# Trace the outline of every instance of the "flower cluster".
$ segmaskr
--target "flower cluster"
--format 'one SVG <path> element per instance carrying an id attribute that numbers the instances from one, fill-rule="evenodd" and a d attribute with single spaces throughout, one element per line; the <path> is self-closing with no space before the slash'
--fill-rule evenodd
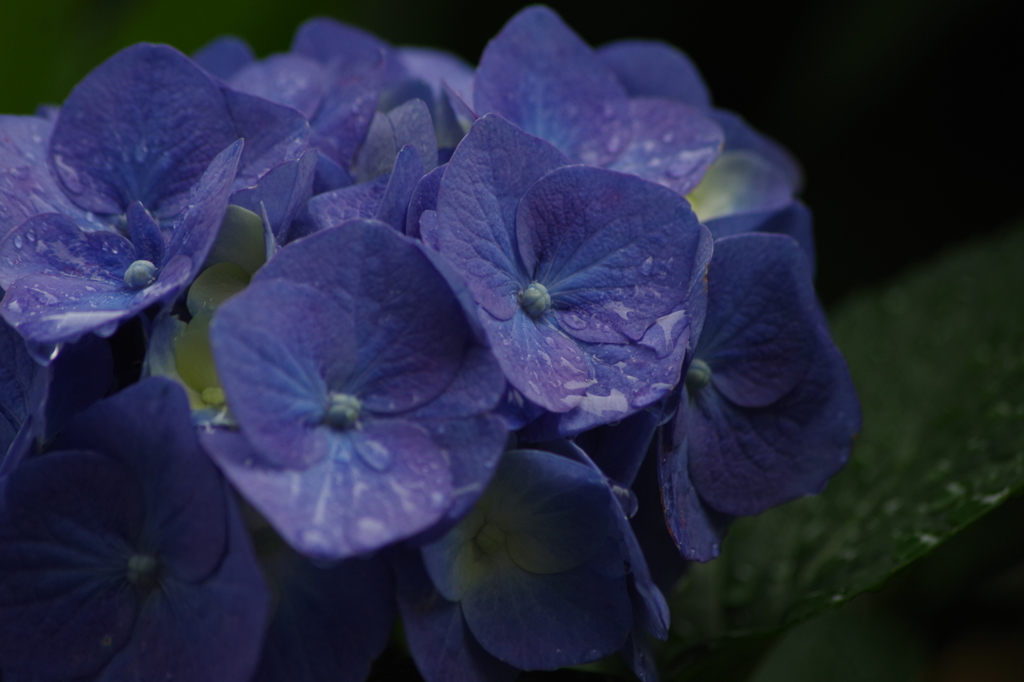
<path id="1" fill-rule="evenodd" d="M 818 491 L 844 464 L 860 420 L 857 398 L 814 293 L 810 213 L 799 200 L 800 172 L 786 152 L 731 113 L 714 107 L 696 69 L 682 53 L 662 43 L 626 40 L 592 50 L 546 7 L 518 13 L 488 45 L 475 69 L 440 51 L 395 47 L 333 20 L 315 19 L 300 27 L 290 51 L 258 60 L 242 40 L 221 38 L 190 58 L 165 45 L 139 44 L 117 54 L 84 78 L 62 105 L 28 117 L 0 116 L 0 457 L 0 669 L 5 680 L 357 681 L 365 678 L 401 616 L 406 646 L 426 680 L 513 680 L 520 671 L 577 665 L 619 652 L 642 680 L 656 679 L 648 638 L 666 638 L 670 616 L 662 592 L 688 559 L 713 559 L 730 520 Z"/>

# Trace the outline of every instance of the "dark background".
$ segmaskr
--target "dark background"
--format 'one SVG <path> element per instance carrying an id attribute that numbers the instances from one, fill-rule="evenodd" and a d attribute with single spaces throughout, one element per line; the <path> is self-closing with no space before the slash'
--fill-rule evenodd
<path id="1" fill-rule="evenodd" d="M 592 2 L 550 2 L 591 45 L 625 37 L 661 38 L 683 48 L 701 68 L 717 105 L 741 112 L 753 125 L 787 145 L 804 164 L 807 180 L 804 199 L 815 210 L 820 262 L 818 286 L 825 303 L 833 303 L 856 288 L 881 282 L 907 266 L 975 235 L 1001 227 L 1020 213 L 1024 150 L 1021 108 L 1011 103 L 1024 82 L 1019 23 L 1009 0 L 856 0 L 765 2 L 758 0 L 722 0 L 702 3 L 632 0 L 605 11 Z M 60 102 L 73 84 L 93 66 L 118 49 L 140 40 L 168 42 L 189 53 L 224 32 L 246 37 L 260 55 L 286 49 L 295 26 L 310 15 L 327 14 L 364 27 L 397 44 L 419 44 L 448 48 L 474 63 L 487 41 L 522 4 L 505 0 L 426 2 L 407 0 L 0 0 L 0 112 L 30 113 L 38 102 Z"/>

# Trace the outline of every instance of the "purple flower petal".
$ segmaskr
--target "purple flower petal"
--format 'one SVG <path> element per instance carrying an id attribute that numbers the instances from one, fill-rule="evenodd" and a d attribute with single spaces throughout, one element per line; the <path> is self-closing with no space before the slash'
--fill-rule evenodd
<path id="1" fill-rule="evenodd" d="M 462 94 L 464 99 L 470 100 L 474 75 L 473 69 L 460 58 L 450 53 L 430 48 L 402 47 L 396 50 L 398 61 L 410 76 L 425 82 L 430 86 L 435 98 L 442 96 L 445 85 Z"/>
<path id="2" fill-rule="evenodd" d="M 236 140 L 213 160 L 189 195 L 190 203 L 177 222 L 170 240 L 165 250 L 165 268 L 175 258 L 188 258 L 190 269 L 186 284 L 196 277 L 213 245 L 226 211 L 233 184 L 237 179 L 237 171 L 245 153 L 242 140 Z"/>
<path id="3" fill-rule="evenodd" d="M 518 677 L 520 671 L 492 656 L 480 646 L 466 624 L 459 604 L 445 599 L 438 594 L 425 571 L 418 552 L 404 552 L 395 560 L 398 582 L 398 602 L 410 651 L 420 672 L 427 682 L 511 682 Z"/>
<path id="4" fill-rule="evenodd" d="M 187 401 L 177 385 L 161 379 L 147 379 L 93 406 L 73 420 L 53 444 L 54 452 L 24 461 L 13 474 L 0 482 L 0 515 L 18 520 L 0 525 L 3 544 L 20 544 L 30 551 L 0 553 L 0 571 L 6 574 L 0 584 L 13 588 L 14 601 L 0 597 L 5 612 L 20 611 L 23 617 L 9 623 L 29 621 L 44 624 L 0 641 L 18 646 L 16 654 L 0 653 L 6 671 L 40 671 L 40 666 L 61 666 L 54 677 L 96 676 L 103 679 L 150 679 L 165 675 L 203 681 L 248 678 L 255 666 L 269 599 L 239 515 L 226 486 L 199 445 L 191 426 Z M 155 557 L 159 589 L 146 589 L 143 578 L 132 578 L 134 560 L 146 556 Z M 17 585 L 25 561 L 32 567 L 32 587 Z M 23 596 L 34 592 L 42 598 L 25 603 Z M 41 566 L 52 569 L 40 582 Z"/>
<path id="5" fill-rule="evenodd" d="M 380 557 L 351 559 L 329 567 L 320 567 L 285 548 L 269 560 L 267 572 L 280 597 L 265 639 L 259 668 L 252 682 L 321 682 L 328 679 L 337 682 L 363 682 L 369 674 L 371 663 L 382 652 L 390 637 L 395 620 L 394 579 L 390 566 Z"/>
<path id="6" fill-rule="evenodd" d="M 248 64 L 255 60 L 255 55 L 249 45 L 242 39 L 232 36 L 224 36 L 215 39 L 198 50 L 191 56 L 194 62 L 213 75 L 226 81 Z"/>
<path id="7" fill-rule="evenodd" d="M 705 505 L 698 494 L 690 478 L 689 469 L 688 444 L 685 439 L 675 450 L 661 455 L 658 461 L 658 476 L 665 519 L 672 537 L 682 556 L 688 560 L 706 562 L 717 557 L 731 517 Z"/>
<path id="8" fill-rule="evenodd" d="M 239 189 L 256 184 L 260 178 L 273 168 L 286 161 L 296 159 L 306 150 L 311 135 L 309 125 L 303 116 L 293 109 L 258 97 L 224 88 L 222 93 L 233 123 L 236 137 L 244 139 L 245 145 L 238 166 L 235 189 Z"/>
<path id="9" fill-rule="evenodd" d="M 261 61 L 251 63 L 236 72 L 230 79 L 231 88 L 297 109 L 307 120 L 311 120 L 319 110 L 328 77 L 322 65 L 312 59 L 294 54 L 272 55 Z"/>
<path id="10" fill-rule="evenodd" d="M 794 239 L 800 246 L 808 260 L 813 280 L 816 268 L 816 252 L 812 224 L 813 220 L 810 209 L 797 199 L 779 209 L 730 215 L 706 221 L 706 225 L 716 240 L 726 237 L 749 232 L 762 232 L 786 235 Z"/>
<path id="11" fill-rule="evenodd" d="M 793 197 L 793 188 L 789 180 L 777 167 L 755 153 L 747 151 L 727 151 L 713 163 L 689 196 L 694 209 L 703 222 L 721 217 L 754 212 L 774 211 L 790 203 Z"/>
<path id="12" fill-rule="evenodd" d="M 410 200 L 419 181 L 424 175 L 424 164 L 418 151 L 411 144 L 402 147 L 395 161 L 394 169 L 391 173 L 379 207 L 374 218 L 390 225 L 400 232 L 404 230 Z"/>
<path id="13" fill-rule="evenodd" d="M 480 113 L 497 112 L 529 133 L 549 141 L 575 162 L 602 166 L 614 161 L 625 149 L 631 134 L 628 105 L 625 92 L 612 73 L 604 66 L 591 49 L 552 11 L 546 7 L 534 6 L 521 11 L 509 21 L 485 49 L 481 57 L 474 84 L 474 109 Z"/>
<path id="14" fill-rule="evenodd" d="M 261 206 L 265 209 L 275 238 L 279 244 L 287 243 L 289 229 L 293 221 L 303 208 L 310 197 L 318 158 L 317 152 L 313 149 L 305 151 L 298 160 L 287 161 L 277 166 L 261 177 L 255 186 L 234 192 L 229 199 L 229 203 L 245 208 L 257 214 L 261 212 Z"/>
<path id="15" fill-rule="evenodd" d="M 492 567 L 494 588 L 476 590 L 462 601 L 463 613 L 470 630 L 483 647 L 496 657 L 520 668 L 548 670 L 592 661 L 617 651 L 625 641 L 632 623 L 632 615 L 625 577 L 610 577 L 582 568 L 555 574 L 531 574 L 518 567 L 508 558 Z"/>
<path id="16" fill-rule="evenodd" d="M 770 138 L 756 131 L 739 115 L 730 111 L 720 109 L 711 111 L 711 115 L 722 128 L 725 133 L 726 142 L 724 151 L 749 151 L 761 157 L 779 170 L 787 180 L 794 194 L 798 194 L 803 187 L 803 174 L 799 164 L 787 150 Z"/>
<path id="17" fill-rule="evenodd" d="M 468 333 L 461 308 L 442 276 L 415 243 L 377 221 L 351 221 L 343 226 L 318 233 L 284 250 L 261 270 L 253 282 L 279 278 L 307 284 L 323 292 L 345 292 L 354 298 L 354 325 L 360 357 L 347 386 L 349 392 L 365 392 L 365 408 L 380 414 L 411 410 L 435 398 L 452 382 L 464 356 Z M 392 274 L 400 271 L 406 286 L 396 288 Z"/>
<path id="18" fill-rule="evenodd" d="M 265 460 L 275 465 L 299 468 L 312 465 L 330 455 L 335 433 L 324 421 L 328 404 L 328 387 L 323 372 L 329 372 L 344 380 L 356 364 L 357 345 L 350 299 L 342 295 L 329 298 L 311 287 L 286 281 L 256 281 L 219 308 L 211 328 L 210 339 L 222 384 L 229 397 L 229 403 L 245 434 Z"/>
<path id="19" fill-rule="evenodd" d="M 71 199 L 83 209 L 103 213 L 122 213 L 132 201 L 141 201 L 159 220 L 174 217 L 187 202 L 189 190 L 216 155 L 238 137 L 218 85 L 184 55 L 167 46 L 140 44 L 123 50 L 99 66 L 76 86 L 64 104 L 49 144 L 54 170 Z"/>
<path id="20" fill-rule="evenodd" d="M 693 402 L 686 437 L 689 442 L 689 473 L 696 489 L 709 506 L 728 514 L 756 514 L 800 496 L 819 493 L 845 463 L 861 421 L 859 404 L 843 357 L 820 331 L 819 344 L 809 372 L 793 391 L 772 405 L 759 408 L 743 408 L 730 403 L 715 391 L 701 391 Z"/>
<path id="21" fill-rule="evenodd" d="M 161 537 L 162 559 L 176 578 L 189 583 L 198 583 L 217 570 L 223 557 L 228 530 L 226 518 L 228 508 L 223 497 L 223 484 L 214 467 L 201 449 L 191 428 L 191 414 L 186 398 L 177 385 L 167 380 L 152 378 L 95 405 L 71 421 L 50 448 L 56 450 L 74 447 L 106 453 L 127 465 L 139 481 L 147 501 L 147 525 L 144 532 Z M 173 452 L 174 456 L 148 456 L 153 453 Z M 181 500 L 190 500 L 183 508 Z"/>
<path id="22" fill-rule="evenodd" d="M 483 487 L 506 436 L 499 420 L 480 416 L 481 407 L 496 402 L 503 384 L 484 353 L 467 358 L 474 339 L 459 303 L 420 246 L 383 223 L 352 221 L 289 244 L 259 271 L 248 288 L 220 306 L 212 326 L 211 344 L 228 402 L 246 439 L 214 436 L 206 440 L 233 481 L 299 552 L 320 556 L 343 557 L 366 552 L 425 531 L 457 504 L 464 505 Z M 490 389 L 470 384 L 479 381 Z"/>
<path id="23" fill-rule="evenodd" d="M 388 444 L 395 446 L 387 472 L 383 475 L 360 458 L 328 457 L 306 469 L 281 469 L 267 466 L 241 436 L 228 432 L 214 432 L 204 435 L 204 443 L 226 475 L 245 497 L 266 516 L 293 548 L 306 555 L 325 558 L 345 558 L 373 551 L 383 546 L 425 530 L 444 514 L 451 497 L 451 479 L 446 458 L 437 446 L 433 446 L 425 431 L 410 422 L 388 420 L 372 435 L 392 438 Z"/>
<path id="24" fill-rule="evenodd" d="M 713 387 L 737 406 L 758 407 L 769 405 L 791 391 L 808 371 L 819 344 L 816 329 L 821 316 L 806 260 L 795 242 L 785 236 L 749 233 L 717 241 L 708 274 L 708 311 L 695 355 L 710 367 Z"/>
<path id="25" fill-rule="evenodd" d="M 414 189 L 409 201 L 404 229 L 406 235 L 415 238 L 420 238 L 420 217 L 426 210 L 435 211 L 437 206 L 437 198 L 441 180 L 448 166 L 442 165 L 422 177 Z"/>
<path id="26" fill-rule="evenodd" d="M 0 616 L 0 660 L 6 673 L 32 678 L 68 679 L 94 675 L 126 646 L 135 624 L 138 599 L 134 591 L 124 589 L 124 578 L 114 571 L 122 557 L 126 564 L 140 532 L 145 510 L 144 497 L 129 468 L 96 452 L 67 451 L 23 462 L 10 476 L 0 480 Z M 86 490 L 103 504 L 91 503 L 72 491 Z"/>
<path id="27" fill-rule="evenodd" d="M 240 139 L 215 158 L 190 195 L 192 203 L 182 216 L 164 252 L 164 262 L 156 265 L 153 282 L 136 288 L 126 282 L 126 273 L 139 256 L 132 244 L 119 235 L 108 232 L 82 233 L 69 217 L 58 214 L 41 214 L 13 230 L 0 245 L 0 260 L 7 265 L 0 272 L 6 290 L 3 312 L 5 319 L 34 343 L 50 344 L 76 340 L 89 331 L 108 337 L 120 323 L 155 303 L 166 302 L 177 296 L 197 274 L 212 245 L 224 214 L 242 147 Z"/>
<path id="28" fill-rule="evenodd" d="M 437 143 L 429 110 L 422 100 L 415 99 L 407 102 L 387 113 L 376 113 L 366 137 L 353 165 L 353 173 L 360 182 L 371 180 L 393 169 L 397 155 L 404 146 L 411 145 L 419 152 L 425 170 L 432 170 L 437 164 Z"/>
<path id="29" fill-rule="evenodd" d="M 47 162 L 49 138 L 53 127 L 52 121 L 32 116 L 0 116 L 0 240 L 10 230 L 36 214 L 50 212 L 62 213 L 73 218 L 81 228 L 89 231 L 106 228 L 93 215 L 70 202 L 51 173 Z"/>
<path id="30" fill-rule="evenodd" d="M 710 95 L 697 68 L 685 54 L 673 46 L 659 41 L 641 40 L 621 40 L 603 46 L 597 50 L 598 57 L 617 77 L 630 97 L 654 97 L 672 100 L 706 110 L 710 109 Z"/>
<path id="31" fill-rule="evenodd" d="M 373 180 L 312 196 L 306 205 L 311 232 L 337 226 L 346 221 L 354 219 L 371 219 L 376 216 L 390 180 L 390 175 L 383 175 Z"/>
<path id="32" fill-rule="evenodd" d="M 438 220 L 436 229 L 424 231 L 424 240 L 437 246 L 438 250 L 451 261 L 466 280 L 476 300 L 488 312 L 499 320 L 508 320 L 520 310 L 515 298 L 527 275 L 518 262 L 515 232 L 516 210 L 520 199 L 529 187 L 548 171 L 568 164 L 568 160 L 548 143 L 524 133 L 499 117 L 491 115 L 479 119 L 454 154 L 442 181 L 438 197 Z"/>
<path id="33" fill-rule="evenodd" d="M 0 463 L 33 407 L 32 391 L 35 380 L 40 368 L 31 358 L 20 335 L 11 327 L 4 322 L 0 322 Z"/>
<path id="34" fill-rule="evenodd" d="M 135 258 L 147 260 L 157 265 L 163 261 L 165 245 L 164 236 L 158 224 L 146 210 L 140 202 L 136 201 L 129 205 L 125 215 L 131 243 L 135 250 Z"/>
<path id="35" fill-rule="evenodd" d="M 686 307 L 694 260 L 702 230 L 685 200 L 669 190 L 632 176 L 595 168 L 576 166 L 555 170 L 533 185 L 521 200 L 516 217 L 518 244 L 524 267 L 534 280 L 544 284 L 551 296 L 552 314 L 564 332 L 580 341 L 595 343 L 625 343 L 639 341 L 657 319 Z"/>
<path id="36" fill-rule="evenodd" d="M 700 182 L 708 168 L 718 156 L 724 141 L 724 134 L 716 123 L 697 108 L 662 99 L 639 98 L 630 100 L 630 113 L 632 118 L 633 132 L 629 145 L 618 159 L 607 167 L 626 173 L 630 173 L 665 186 L 684 196 Z"/>
<path id="37" fill-rule="evenodd" d="M 394 58 L 393 49 L 388 43 L 365 31 L 328 18 L 314 18 L 302 24 L 295 34 L 290 51 L 313 59 L 324 65 L 329 65 L 345 74 L 356 74 L 377 66 L 382 62 L 387 63 L 389 77 L 397 79 L 403 75 L 398 61 Z"/>
<path id="38" fill-rule="evenodd" d="M 131 243 L 121 235 L 111 232 L 84 233 L 70 217 L 56 213 L 43 213 L 30 219 L 10 233 L 0 244 L 0 288 L 9 289 L 18 279 L 32 275 L 47 275 L 58 277 L 66 273 L 73 277 L 112 284 L 123 283 L 124 271 L 135 258 L 135 250 Z"/>
<path id="39" fill-rule="evenodd" d="M 573 340 L 553 326 L 537 323 L 520 310 L 508 320 L 496 320 L 484 311 L 480 317 L 489 338 L 495 339 L 492 349 L 508 380 L 530 400 L 553 412 L 566 412 L 579 405 L 593 380 L 585 355 Z"/>
<path id="40" fill-rule="evenodd" d="M 631 486 L 636 476 L 642 461 L 648 450 L 660 421 L 659 416 L 650 411 L 644 410 L 624 419 L 618 424 L 600 426 L 580 434 L 576 437 L 575 442 L 609 478 L 624 486 Z"/>
<path id="41" fill-rule="evenodd" d="M 329 83 L 320 109 L 311 124 L 313 133 L 310 142 L 327 158 L 339 166 L 341 171 L 347 174 L 353 163 L 358 151 L 365 141 L 376 110 L 383 76 L 383 64 L 367 71 L 345 78 L 337 77 Z"/>
<path id="42" fill-rule="evenodd" d="M 680 407 L 673 443 L 688 443 L 689 475 L 700 497 L 715 509 L 728 514 L 755 514 L 800 495 L 817 493 L 845 461 L 861 419 L 859 408 L 846 365 L 828 337 L 810 281 L 808 266 L 798 245 L 786 236 L 750 233 L 719 240 L 709 274 L 708 318 L 689 373 L 698 362 L 704 365 L 705 376 L 696 376 L 687 386 L 688 401 Z"/>

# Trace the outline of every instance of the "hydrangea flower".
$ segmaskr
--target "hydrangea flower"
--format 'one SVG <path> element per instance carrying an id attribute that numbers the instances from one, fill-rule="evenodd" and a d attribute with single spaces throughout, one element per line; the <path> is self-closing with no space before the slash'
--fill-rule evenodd
<path id="1" fill-rule="evenodd" d="M 678 193 L 636 177 L 602 169 L 571 165 L 558 150 L 492 114 L 479 119 L 456 151 L 441 181 L 435 217 L 421 226 L 424 240 L 444 256 L 464 279 L 479 307 L 479 317 L 508 381 L 529 400 L 556 415 L 556 429 L 567 435 L 622 418 L 666 396 L 677 382 L 692 327 L 703 306 L 703 274 L 710 255 L 711 238 Z"/>
<path id="2" fill-rule="evenodd" d="M 686 557 L 705 561 L 717 555 L 727 517 L 756 514 L 799 496 L 818 493 L 845 462 L 860 424 L 860 408 L 845 362 L 831 340 L 812 286 L 809 264 L 796 242 L 786 236 L 752 233 L 717 240 L 708 275 L 708 305 L 703 329 L 681 389 L 683 395 L 666 451 L 661 454 L 659 469 L 666 517 L 675 540 Z"/>
<path id="3" fill-rule="evenodd" d="M 654 586 L 649 605 L 633 585 L 650 580 L 621 507 L 597 469 L 552 453 L 520 449 L 506 453 L 490 486 L 472 511 L 444 537 L 422 548 L 423 564 L 436 593 L 425 590 L 415 557 L 400 564 L 400 601 L 412 652 L 428 680 L 470 678 L 465 669 L 478 671 L 479 679 L 507 679 L 510 667 L 521 669 L 552 669 L 591 661 L 625 647 L 634 626 L 634 609 L 656 611 L 653 634 L 666 637 L 667 607 Z M 453 620 L 447 627 L 438 627 L 446 619 Z"/>
<path id="4" fill-rule="evenodd" d="M 397 152 L 406 144 L 417 144 L 427 171 L 436 166 L 438 147 L 452 148 L 463 134 L 443 89 L 446 82 L 461 90 L 472 77 L 472 69 L 450 54 L 423 48 L 396 48 L 361 30 L 324 17 L 307 21 L 297 31 L 290 51 L 256 61 L 247 45 L 236 39 L 219 39 L 196 54 L 197 63 L 238 89 L 297 109 L 309 120 L 312 131 L 311 145 L 320 150 L 317 189 L 322 192 L 372 180 L 392 169 Z M 426 126 L 409 127 L 405 122 L 396 121 L 394 110 L 416 99 L 425 115 Z"/>
<path id="5" fill-rule="evenodd" d="M 631 97 L 600 58 L 551 10 L 540 5 L 524 9 L 509 21 L 484 50 L 473 83 L 473 107 L 476 114 L 497 113 L 529 133 L 549 141 L 575 163 L 599 166 L 634 174 L 684 194 L 695 187 L 718 154 L 723 140 L 722 130 L 698 108 L 660 97 L 641 96 Z"/>
<path id="6" fill-rule="evenodd" d="M 252 184 L 277 165 L 296 156 L 306 147 L 308 124 L 294 110 L 223 87 L 171 47 L 141 44 L 118 53 L 87 76 L 68 97 L 55 124 L 4 118 L 0 136 L 9 139 L 3 155 L 20 165 L 6 171 L 6 181 L 17 181 L 13 189 L 26 197 L 5 220 L 19 220 L 0 245 L 0 285 L 7 291 L 2 308 L 6 320 L 39 347 L 74 340 L 89 332 L 110 336 L 118 324 L 152 304 L 170 301 L 197 275 L 215 237 L 232 191 Z"/>
<path id="7" fill-rule="evenodd" d="M 0 677 L 9 680 L 144 679 L 309 682 L 365 679 L 400 618 L 409 650 L 426 680 L 513 681 L 521 671 L 581 664 L 618 652 L 643 682 L 657 680 L 650 639 L 667 637 L 669 614 L 664 597 L 684 560 L 714 557 L 730 520 L 821 489 L 844 462 L 861 419 L 856 396 L 813 291 L 813 243 L 799 168 L 783 149 L 713 102 L 693 63 L 669 45 L 631 39 L 592 50 L 547 7 L 526 7 L 486 47 L 477 69 L 435 49 L 401 48 L 327 18 L 301 25 L 289 51 L 259 60 L 240 39 L 218 39 L 189 59 L 168 46 L 140 44 L 117 54 L 81 81 L 61 107 L 30 117 L 0 116 L 0 354 L 0 592 Z"/>
<path id="8" fill-rule="evenodd" d="M 391 636 L 396 614 L 394 578 L 392 568 L 383 556 L 353 558 L 330 565 L 319 565 L 291 550 L 277 537 L 266 540 L 267 535 L 276 535 L 268 527 L 255 533 L 258 548 L 261 542 L 272 545 L 260 559 L 274 596 L 271 618 L 264 641 L 259 666 L 251 682 L 360 682 L 367 678 L 372 661 L 378 657 Z"/>
<path id="9" fill-rule="evenodd" d="M 757 132 L 736 113 L 712 106 L 710 94 L 696 67 L 684 53 L 672 46 L 658 41 L 642 40 L 622 40 L 603 46 L 597 50 L 598 57 L 615 75 L 630 97 L 666 99 L 698 108 L 719 125 L 724 133 L 724 147 L 721 154 L 710 166 L 698 185 L 687 194 L 698 216 L 716 238 L 753 231 L 786 234 L 797 240 L 814 266 L 815 257 L 810 212 L 797 198 L 803 185 L 802 173 L 797 163 L 785 149 L 769 138 Z"/>
<path id="10" fill-rule="evenodd" d="M 26 459 L 0 481 L 0 663 L 5 680 L 158 679 L 169 675 L 178 679 L 245 682 L 255 669 L 269 598 L 229 488 L 198 444 L 183 394 L 172 382 L 151 378 L 94 405 L 74 418 L 44 454 Z"/>
<path id="11" fill-rule="evenodd" d="M 456 297 L 419 246 L 379 221 L 350 221 L 286 246 L 257 273 L 249 287 L 219 307 L 210 332 L 213 352 L 228 404 L 251 453 L 230 434 L 211 434 L 206 441 L 231 480 L 297 550 L 309 555 L 338 558 L 365 553 L 426 530 L 446 517 L 459 518 L 483 488 L 504 445 L 505 431 L 499 419 L 486 414 L 499 399 L 505 383 L 496 364 L 474 337 Z"/>

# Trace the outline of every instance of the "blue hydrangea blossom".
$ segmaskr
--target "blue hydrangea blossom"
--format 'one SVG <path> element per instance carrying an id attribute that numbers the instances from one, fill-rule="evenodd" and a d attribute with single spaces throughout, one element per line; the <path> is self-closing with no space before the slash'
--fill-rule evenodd
<path id="1" fill-rule="evenodd" d="M 670 190 L 635 177 L 602 169 L 571 165 L 553 146 L 518 129 L 495 115 L 481 117 L 456 151 L 441 181 L 435 221 L 422 227 L 424 240 L 449 261 L 464 279 L 479 307 L 479 317 L 509 382 L 528 399 L 558 416 L 556 428 L 566 435 L 622 418 L 667 395 L 677 382 L 692 327 L 703 306 L 703 275 L 711 252 L 710 234 L 700 226 L 685 200 Z"/>
<path id="2" fill-rule="evenodd" d="M 187 403 L 174 383 L 152 378 L 99 403 L 77 416 L 43 455 L 27 459 L 0 480 L 0 664 L 9 680 L 98 680 L 155 679 L 168 675 L 182 679 L 245 682 L 255 669 L 268 603 L 268 594 L 229 488 L 200 447 L 191 425 Z"/>
<path id="3" fill-rule="evenodd" d="M 1 122 L 15 133 L 5 145 L 4 156 L 20 164 L 4 174 L 27 199 L 6 212 L 16 221 L 0 245 L 0 284 L 7 292 L 2 309 L 6 320 L 39 347 L 74 340 L 91 331 L 107 336 L 122 322 L 152 304 L 170 301 L 197 275 L 218 229 L 232 191 L 251 185 L 280 163 L 298 156 L 308 142 L 308 125 L 296 111 L 223 87 L 171 47 L 142 44 L 123 50 L 95 70 L 72 91 L 44 143 L 46 125 L 7 117 Z"/>
<path id="4" fill-rule="evenodd" d="M 505 383 L 496 364 L 475 340 L 456 298 L 420 247 L 381 222 L 351 221 L 288 245 L 256 274 L 251 285 L 219 308 L 210 331 L 213 353 L 229 406 L 253 454 L 245 454 L 227 433 L 207 440 L 230 478 L 296 549 L 310 555 L 339 558 L 367 552 L 426 530 L 447 516 L 460 517 L 484 487 L 503 446 L 506 432 L 497 418 L 485 414 L 499 399 Z"/>
<path id="5" fill-rule="evenodd" d="M 414 558 L 407 559 L 400 569 L 407 587 L 399 592 L 411 648 L 429 680 L 442 679 L 438 673 L 460 676 L 448 666 L 459 661 L 483 679 L 503 679 L 508 676 L 505 665 L 521 669 L 551 669 L 590 661 L 623 648 L 632 632 L 635 608 L 642 612 L 649 608 L 634 587 L 638 574 L 646 592 L 649 578 L 625 517 L 605 478 L 594 468 L 548 452 L 519 450 L 506 453 L 488 490 L 470 513 L 443 538 L 422 548 L 424 566 L 437 593 L 431 598 L 417 593 L 418 569 Z M 653 635 L 666 636 L 667 615 L 663 600 L 652 585 L 653 595 Z M 464 619 L 467 633 L 452 622 L 444 646 L 423 646 L 440 635 L 435 621 L 447 618 Z M 448 651 L 463 642 L 464 651 Z"/>
<path id="6" fill-rule="evenodd" d="M 724 133 L 700 108 L 661 97 L 631 97 L 596 53 L 550 9 L 540 6 L 526 8 L 512 18 L 484 50 L 473 83 L 473 106 L 476 114 L 498 113 L 527 132 L 551 142 L 574 162 L 604 167 L 638 175 L 684 194 L 696 186 L 721 149 Z"/>
<path id="7" fill-rule="evenodd" d="M 845 462 L 860 424 L 860 408 L 845 362 L 830 339 L 811 281 L 809 265 L 797 243 L 786 236 L 752 233 L 717 240 L 708 275 L 708 304 L 704 327 L 681 389 L 683 397 L 658 468 L 668 524 L 684 556 L 705 561 L 718 554 L 723 527 L 722 516 L 755 515 L 793 498 L 819 492 Z"/>

